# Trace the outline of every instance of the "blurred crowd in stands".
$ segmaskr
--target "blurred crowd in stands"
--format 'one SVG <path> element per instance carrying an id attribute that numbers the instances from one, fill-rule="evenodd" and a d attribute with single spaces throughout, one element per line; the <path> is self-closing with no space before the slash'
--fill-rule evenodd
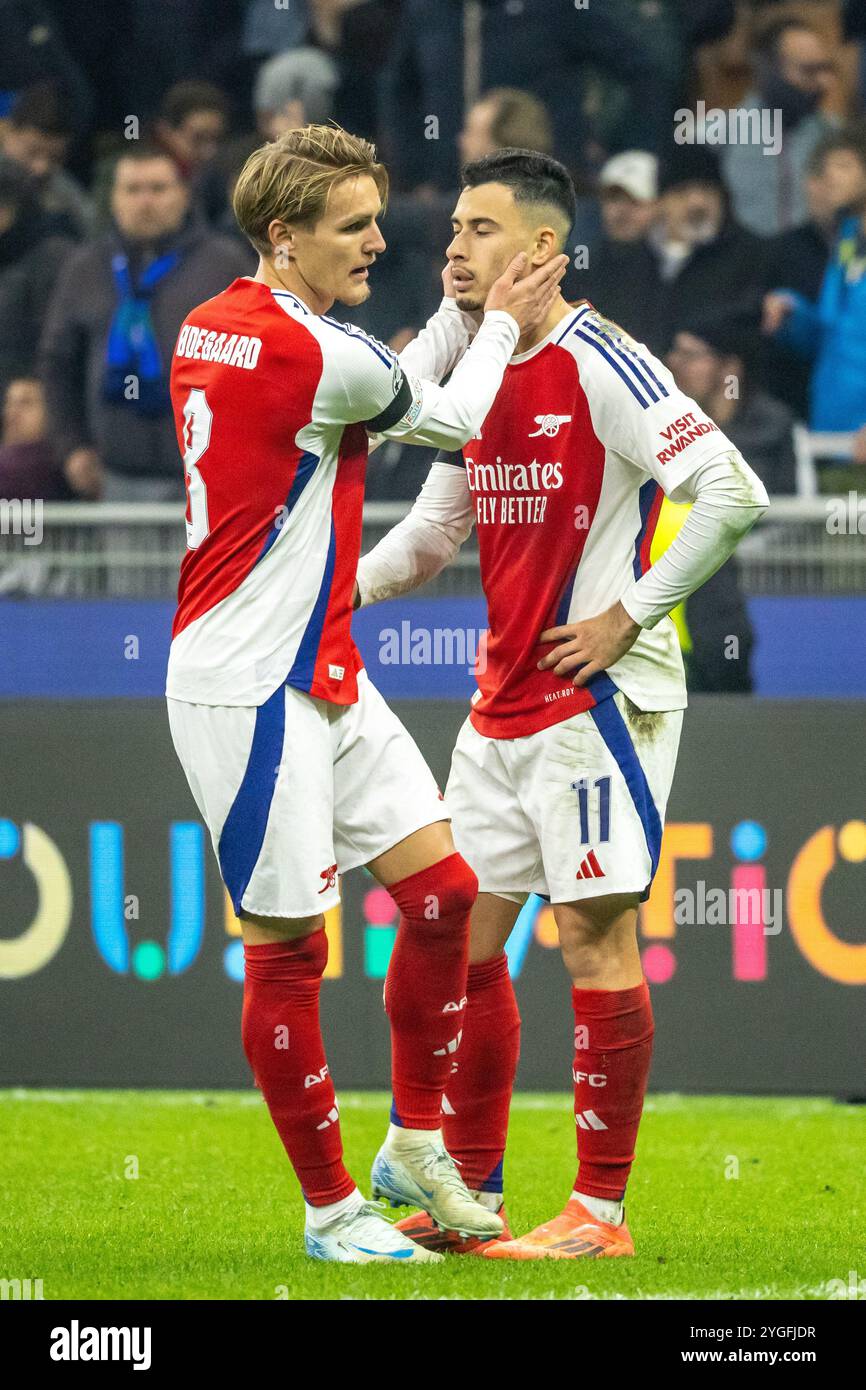
<path id="1" fill-rule="evenodd" d="M 353 318 L 399 349 L 436 307 L 461 162 L 509 145 L 553 153 L 572 169 L 580 193 L 566 292 L 571 300 L 586 299 L 665 359 L 683 388 L 715 418 L 776 495 L 798 490 L 792 426 L 854 437 L 832 475 L 835 484 L 866 461 L 866 4 L 859 0 L 444 0 L 87 0 L 0 0 L 0 497 L 164 500 L 183 496 L 183 481 L 167 394 L 167 369 L 179 326 L 189 309 L 255 268 L 256 258 L 235 227 L 229 203 L 233 184 L 250 150 L 296 125 L 333 119 L 376 142 L 393 178 L 383 232 L 390 246 L 375 268 L 372 297 Z M 427 469 L 429 452 L 387 444 L 370 470 L 370 498 L 413 498 Z M 716 144 L 713 121 L 735 109 L 743 118 Z M 782 124 L 771 150 L 761 115 Z M 684 144 L 677 114 L 695 114 Z"/>

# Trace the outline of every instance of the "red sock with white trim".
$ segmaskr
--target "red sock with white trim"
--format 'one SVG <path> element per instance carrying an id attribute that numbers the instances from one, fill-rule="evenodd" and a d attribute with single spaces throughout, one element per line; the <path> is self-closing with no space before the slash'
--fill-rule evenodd
<path id="1" fill-rule="evenodd" d="M 467 978 L 467 1004 L 463 1036 L 451 1076 L 448 1080 L 443 1108 L 443 1134 L 448 1152 L 459 1162 L 462 1179 L 471 1190 L 501 1195 L 503 1188 L 503 1165 L 511 1098 L 518 1063 L 520 1039 L 520 1016 L 505 953 L 490 960 L 470 965 Z"/>
<path id="2" fill-rule="evenodd" d="M 328 1072 L 319 1021 L 319 991 L 328 955 L 327 935 L 323 929 L 302 938 L 273 943 L 244 946 L 245 970 L 242 1035 L 245 1053 L 309 1205 L 317 1208 L 338 1202 L 356 1190 L 354 1182 L 343 1165 L 341 1135 L 333 1083 Z"/>
<path id="3" fill-rule="evenodd" d="M 385 1002 L 392 1033 L 392 1124 L 407 1129 L 438 1131 L 441 1127 L 442 1097 L 461 1038 L 466 999 L 469 917 L 477 895 L 477 878 L 461 856 L 456 852 L 430 867 L 390 886 L 388 890 L 402 913 L 386 979 Z"/>
<path id="4" fill-rule="evenodd" d="M 574 1093 L 579 1168 L 575 1184 L 576 1196 L 621 1204 L 634 1158 L 635 1145 L 649 1075 L 654 1027 L 649 991 L 646 982 L 624 990 L 572 989 L 575 1024 Z M 605 1219 L 616 1214 L 594 1206 L 590 1208 Z"/>

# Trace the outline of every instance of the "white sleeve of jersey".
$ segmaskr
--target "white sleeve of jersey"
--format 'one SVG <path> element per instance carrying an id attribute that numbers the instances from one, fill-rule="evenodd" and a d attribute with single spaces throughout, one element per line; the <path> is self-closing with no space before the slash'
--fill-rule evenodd
<path id="1" fill-rule="evenodd" d="M 477 332 L 478 326 L 473 318 L 459 309 L 454 299 L 444 297 L 436 313 L 428 320 L 426 325 L 398 356 L 401 366 L 408 375 L 438 383 L 455 367 Z"/>
<path id="2" fill-rule="evenodd" d="M 681 491 L 695 500 L 681 529 L 667 550 L 622 596 L 621 603 L 632 618 L 643 627 L 652 629 L 677 604 L 683 601 L 711 577 L 731 555 L 739 541 L 767 509 L 769 501 L 764 485 L 737 451 L 705 461 L 683 485 Z"/>
<path id="3" fill-rule="evenodd" d="M 405 373 L 396 355 L 382 343 L 359 330 L 327 318 L 319 319 L 322 329 L 319 338 L 323 356 L 322 375 L 314 398 L 313 424 L 365 423 L 370 433 L 449 450 L 459 449 L 477 435 L 494 399 L 519 336 L 518 322 L 505 311 L 487 312 L 474 341 L 455 368 L 446 387 Z"/>
<path id="4" fill-rule="evenodd" d="M 433 578 L 453 559 L 471 531 L 474 521 L 474 510 L 463 461 L 459 456 L 456 465 L 438 460 L 434 461 L 417 499 L 408 515 L 381 539 L 374 548 L 359 561 L 357 576 L 361 606 L 391 598 L 411 591 Z"/>
<path id="5" fill-rule="evenodd" d="M 587 397 L 594 430 L 604 446 L 653 477 L 670 497 L 704 461 L 725 451 L 736 452 L 735 447 L 703 410 L 678 388 L 670 371 L 649 351 L 596 312 L 579 317 L 573 329 L 581 382 Z"/>
<path id="6" fill-rule="evenodd" d="M 325 316 L 313 321 L 322 354 L 322 370 L 313 405 L 313 424 L 333 425 L 372 422 L 395 413 L 402 414 L 411 398 L 405 374 L 395 353 L 386 345 L 353 325 L 346 325 Z"/>

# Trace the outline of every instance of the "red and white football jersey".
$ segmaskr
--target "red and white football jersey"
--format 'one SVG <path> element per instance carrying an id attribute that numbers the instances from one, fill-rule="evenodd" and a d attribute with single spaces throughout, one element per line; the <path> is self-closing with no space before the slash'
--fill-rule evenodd
<path id="1" fill-rule="evenodd" d="M 540 345 L 512 359 L 479 435 L 462 449 L 462 459 L 478 532 L 481 578 L 488 605 L 489 634 L 476 671 L 478 686 L 469 718 L 481 734 L 496 738 L 523 737 L 583 711 L 620 688 L 643 710 L 683 709 L 687 702 L 682 659 L 674 625 L 669 618 L 642 632 L 626 656 L 583 688 L 536 664 L 551 647 L 539 645 L 539 633 L 550 627 L 593 617 L 611 607 L 650 566 L 650 548 L 663 494 L 673 492 L 700 464 L 734 446 L 692 400 L 682 393 L 663 364 L 588 304 L 564 318 Z"/>
<path id="2" fill-rule="evenodd" d="M 181 328 L 172 363 L 171 396 L 187 485 L 187 552 L 182 563 L 166 690 L 175 699 L 214 705 L 260 705 L 282 683 L 341 705 L 357 699 L 356 673 L 363 663 L 350 636 L 351 598 L 361 537 L 364 478 L 368 451 L 367 429 L 384 431 L 405 419 L 407 430 L 419 414 L 416 386 L 390 350 L 357 329 L 311 312 L 299 299 L 248 278 L 239 278 L 222 293 L 193 310 Z"/>

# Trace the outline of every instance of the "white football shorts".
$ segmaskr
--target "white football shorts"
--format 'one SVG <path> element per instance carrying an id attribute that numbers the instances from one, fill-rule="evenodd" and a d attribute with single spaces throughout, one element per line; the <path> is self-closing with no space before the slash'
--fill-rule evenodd
<path id="1" fill-rule="evenodd" d="M 167 699 L 173 743 L 205 823 L 236 913 L 289 918 L 310 917 L 330 909 L 339 899 L 336 876 L 367 863 L 423 826 L 450 818 L 433 776 L 411 736 L 361 669 L 358 675 L 358 702 L 339 706 L 283 686 L 260 707 L 209 706 Z"/>
<path id="2" fill-rule="evenodd" d="M 522 902 L 531 891 L 556 904 L 609 894 L 635 893 L 645 899 L 658 864 L 666 806 L 674 774 L 683 717 L 683 710 L 643 713 L 620 691 L 592 708 L 537 733 L 509 740 L 484 737 L 466 719 L 454 750 L 445 796 L 456 847 L 479 877 L 480 890 Z"/>

